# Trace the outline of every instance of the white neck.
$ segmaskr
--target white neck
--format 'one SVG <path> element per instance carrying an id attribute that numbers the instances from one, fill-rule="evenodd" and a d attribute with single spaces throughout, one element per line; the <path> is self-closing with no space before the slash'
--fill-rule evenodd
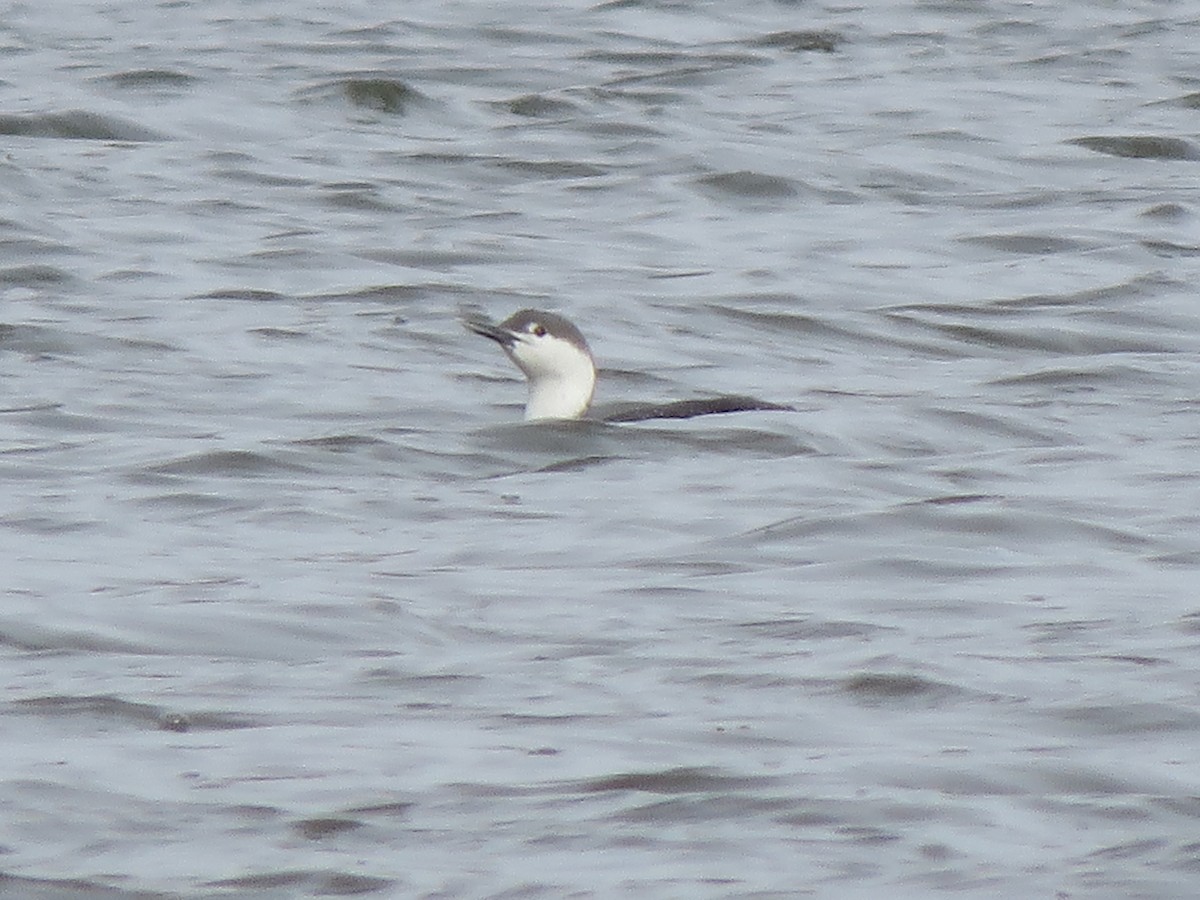
<path id="1" fill-rule="evenodd" d="M 554 419 L 573 419 L 581 417 L 589 407 L 594 389 L 594 375 L 589 371 L 586 378 L 581 378 L 578 372 L 575 377 L 542 377 L 529 382 L 528 398 L 524 416 L 525 420 Z"/>
<path id="2" fill-rule="evenodd" d="M 585 415 L 592 398 L 596 379 L 594 362 L 587 347 L 544 333 L 521 335 L 504 349 L 510 358 L 524 374 L 528 382 L 528 397 L 524 416 L 526 420 L 555 419 L 574 419 Z"/>

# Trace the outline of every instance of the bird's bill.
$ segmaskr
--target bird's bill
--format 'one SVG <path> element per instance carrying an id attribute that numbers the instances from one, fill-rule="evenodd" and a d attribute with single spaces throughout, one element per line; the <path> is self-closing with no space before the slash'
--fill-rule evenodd
<path id="1" fill-rule="evenodd" d="M 514 333 L 481 317 L 471 317 L 463 319 L 463 323 L 466 328 L 476 334 L 493 340 L 505 348 L 512 347 L 517 339 Z"/>

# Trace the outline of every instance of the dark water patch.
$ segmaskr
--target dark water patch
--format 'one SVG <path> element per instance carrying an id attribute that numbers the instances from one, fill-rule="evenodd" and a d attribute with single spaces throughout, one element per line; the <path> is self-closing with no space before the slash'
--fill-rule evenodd
<path id="1" fill-rule="evenodd" d="M 539 473 L 574 472 L 587 470 L 619 460 L 624 457 L 612 456 L 589 455 L 575 458 L 557 461 L 533 470 Z"/>
<path id="2" fill-rule="evenodd" d="M 1021 374 L 991 380 L 984 384 L 996 386 L 1043 387 L 1061 392 L 1080 391 L 1094 392 L 1098 390 L 1125 385 L 1150 385 L 1168 383 L 1168 378 L 1142 367 L 1114 363 L 1105 365 L 1072 367 L 1052 366 Z"/>
<path id="3" fill-rule="evenodd" d="M 1148 557 L 1149 561 L 1167 566 L 1177 567 L 1200 568 L 1200 550 L 1191 550 L 1189 551 L 1178 551 L 1152 555 Z"/>
<path id="4" fill-rule="evenodd" d="M 1099 789 L 1095 791 L 1072 792 L 1056 795 L 1047 795 L 1034 803 L 1039 810 L 1056 815 L 1066 814 L 1076 818 L 1081 815 L 1094 816 L 1101 822 L 1133 824 L 1148 821 L 1152 817 L 1143 804 L 1143 798 L 1138 797 L 1133 803 L 1113 795 L 1135 792 L 1129 791 Z"/>
<path id="5" fill-rule="evenodd" d="M 121 89 L 169 88 L 179 88 L 188 87 L 200 80 L 196 77 L 176 70 L 160 69 L 137 69 L 96 77 L 93 81 L 110 84 Z"/>
<path id="6" fill-rule="evenodd" d="M 1119 734 L 1130 735 L 1151 735 L 1172 732 L 1200 732 L 1200 711 L 1190 708 L 1159 703 L 1130 702 L 1122 704 L 1060 707 L 1046 710 L 1042 713 L 1084 734 L 1109 735 Z"/>
<path id="7" fill-rule="evenodd" d="M 372 816 L 388 819 L 406 819 L 417 805 L 414 801 L 388 801 L 379 803 L 365 805 L 350 808 L 346 811 L 351 815 Z"/>
<path id="8" fill-rule="evenodd" d="M 835 833 L 840 837 L 860 846 L 869 847 L 875 847 L 903 840 L 903 835 L 899 832 L 885 829 L 879 826 L 865 825 L 855 825 L 853 826 L 843 826 L 836 829 Z"/>
<path id="9" fill-rule="evenodd" d="M 640 436 L 634 440 L 662 442 L 676 448 L 757 459 L 776 459 L 815 455 L 818 451 L 808 444 L 791 436 L 763 429 L 727 427 L 714 427 L 701 430 L 701 420 L 688 420 L 697 424 L 681 430 L 669 430 L 665 428 L 652 428 L 642 423 L 634 423 L 627 428 Z M 630 446 L 641 446 L 631 441 Z"/>
<path id="10" fill-rule="evenodd" d="M 15 712 L 43 716 L 48 718 L 91 719 L 106 723 L 126 724 L 178 732 L 206 730 L 226 730 L 256 727 L 257 723 L 244 716 L 216 713 L 184 713 L 148 704 L 128 701 L 109 695 L 91 695 L 75 696 L 66 695 L 38 697 L 14 701 L 9 706 Z"/>
<path id="11" fill-rule="evenodd" d="M 144 509 L 157 511 L 172 510 L 185 515 L 209 515 L 227 513 L 254 508 L 244 501 L 234 500 L 214 493 L 170 492 L 139 499 L 136 504 Z M 167 480 L 159 476 L 153 476 L 158 480 Z M 141 480 L 134 477 L 133 482 Z"/>
<path id="12" fill-rule="evenodd" d="M 687 606 L 705 597 L 707 593 L 706 589 L 677 586 L 655 585 L 641 585 L 634 587 L 623 588 L 612 591 L 615 595 L 634 597 L 645 602 L 656 605 L 663 604 L 676 604 Z"/>
<path id="13" fill-rule="evenodd" d="M 162 341 L 140 338 L 119 337 L 111 339 L 117 348 L 142 351 L 155 355 L 172 352 L 178 352 L 182 349 L 180 346 Z"/>
<path id="14" fill-rule="evenodd" d="M 224 179 L 239 185 L 248 185 L 256 187 L 312 189 L 315 183 L 307 177 L 284 175 L 276 171 L 265 171 L 253 168 L 254 162 L 227 164 L 212 169 L 210 174 L 216 179 Z"/>
<path id="15" fill-rule="evenodd" d="M 971 493 L 969 494 L 954 494 L 928 498 L 918 501 L 919 505 L 938 506 L 955 506 L 986 501 L 995 501 L 1001 499 L 998 495 Z"/>
<path id="16" fill-rule="evenodd" d="M 633 139 L 668 140 L 668 135 L 664 130 L 638 122 L 611 120 L 598 121 L 594 120 L 585 120 L 579 122 L 575 127 L 578 132 L 595 138 L 611 138 L 632 139 L 629 146 L 610 152 L 626 155 L 637 155 L 639 159 L 645 145 L 639 141 L 634 144 Z"/>
<path id="17" fill-rule="evenodd" d="M 224 810 L 231 816 L 241 821 L 251 823 L 280 821 L 284 814 L 280 808 L 261 804 L 240 803 L 228 807 Z"/>
<path id="18" fill-rule="evenodd" d="M 59 242 L 42 238 L 23 235 L 19 237 L 11 237 L 0 239 L 0 260 L 7 260 L 27 262 L 31 257 L 48 256 L 74 255 L 82 252 L 76 248 Z M 3 225 L 10 226 L 15 230 L 20 227 L 10 222 L 4 222 Z"/>
<path id="19" fill-rule="evenodd" d="M 1076 619 L 1031 623 L 1021 626 L 1021 630 L 1030 635 L 1029 642 L 1036 645 L 1047 645 L 1062 644 L 1075 646 L 1081 642 L 1099 641 L 1102 633 L 1110 629 L 1114 623 L 1108 619 Z M 1079 656 L 1071 656 L 1068 661 L 1075 661 Z"/>
<path id="20" fill-rule="evenodd" d="M 1030 321 L 1025 325 L 1006 328 L 961 323 L 932 321 L 891 312 L 889 318 L 932 332 L 959 344 L 991 351 L 1034 351 L 1065 356 L 1081 356 L 1132 353 L 1171 353 L 1179 350 L 1172 342 L 1173 334 L 1165 334 L 1161 340 L 1153 340 L 1132 334 L 1123 329 L 1114 329 L 1106 334 L 1093 328 L 1052 325 Z M 972 317 L 982 314 L 974 310 Z"/>
<path id="21" fill-rule="evenodd" d="M 399 208 L 381 199 L 381 186 L 369 183 L 346 183 L 334 185 L 321 185 L 322 203 L 329 208 L 380 212 L 396 212 Z"/>
<path id="22" fill-rule="evenodd" d="M 738 308 L 721 304 L 706 304 L 704 308 L 728 319 L 750 324 L 760 329 L 774 333 L 800 335 L 806 338 L 834 338 L 857 343 L 868 339 L 861 330 L 854 330 L 835 325 L 814 316 L 802 313 L 782 312 L 762 312 Z"/>
<path id="23" fill-rule="evenodd" d="M 727 775 L 716 769 L 680 767 L 662 770 L 626 773 L 606 776 L 575 783 L 574 789 L 586 793 L 627 792 L 638 792 L 659 794 L 718 793 L 763 788 L 777 783 L 779 779 L 763 776 L 745 776 Z"/>
<path id="24" fill-rule="evenodd" d="M 468 292 L 462 286 L 433 283 L 406 284 L 373 285 L 351 290 L 304 295 L 303 299 L 321 302 L 332 302 L 375 303 L 388 305 L 428 300 L 434 297 L 444 297 L 449 294 L 460 294 Z"/>
<path id="25" fill-rule="evenodd" d="M 967 197 L 954 193 L 955 201 L 965 209 L 998 210 L 1045 210 L 1059 207 L 1063 205 L 1077 205 L 1080 201 L 1080 191 L 1044 188 L 1030 188 L 1017 192 L 981 192 Z M 1103 198 L 1097 197 L 1096 202 L 1102 202 Z"/>
<path id="26" fill-rule="evenodd" d="M 58 403 L 44 403 L 40 404 L 21 406 L 0 408 L 0 414 L 11 414 L 48 411 L 57 410 L 62 408 L 62 404 Z M 6 448 L 2 453 L 23 452 L 29 452 L 27 448 L 14 449 L 12 448 Z M 0 325 L 0 330 L 4 327 Z"/>
<path id="27" fill-rule="evenodd" d="M 978 134 L 957 128 L 947 128 L 927 131 L 917 131 L 910 134 L 911 138 L 932 144 L 951 145 L 969 145 L 978 144 L 986 140 Z M 1010 200 L 1011 196 L 1005 196 L 1004 200 Z M 931 177 L 926 174 L 920 177 Z"/>
<path id="28" fill-rule="evenodd" d="M 1012 254 L 1036 256 L 1089 250 L 1093 249 L 1095 245 L 1076 240 L 1049 235 L 1025 234 L 998 234 L 966 237 L 957 239 L 962 242 L 981 246 Z"/>
<path id="29" fill-rule="evenodd" d="M 0 323 L 0 352 L 9 351 L 20 353 L 35 359 L 46 359 L 81 356 L 97 352 L 114 352 L 124 355 L 129 351 L 141 352 L 155 356 L 180 349 L 161 341 L 127 337 L 111 337 L 71 332 L 56 326 L 48 326 Z"/>
<path id="30" fill-rule="evenodd" d="M 1122 663 L 1140 667 L 1161 666 L 1170 664 L 1169 660 L 1159 657 L 1153 657 L 1141 655 L 1129 654 L 1104 654 L 1093 658 L 1111 662 Z"/>
<path id="31" fill-rule="evenodd" d="M 711 310 L 736 314 L 742 312 L 754 315 L 769 314 L 745 309 L 746 306 L 757 307 L 779 307 L 782 313 L 800 314 L 795 311 L 807 305 L 804 296 L 787 290 L 750 290 L 750 292 L 722 295 L 705 305 Z M 707 270 L 699 273 L 707 276 Z"/>
<path id="32" fill-rule="evenodd" d="M 591 62 L 598 62 L 613 65 L 643 67 L 663 67 L 675 64 L 686 66 L 694 62 L 695 55 L 687 49 L 665 49 L 643 50 L 611 49 L 593 49 L 582 54 L 581 59 Z"/>
<path id="33" fill-rule="evenodd" d="M 1090 136 L 1066 140 L 1067 144 L 1080 146 L 1098 153 L 1119 157 L 1169 161 L 1193 161 L 1200 160 L 1200 146 L 1181 138 L 1161 136 Z"/>
<path id="34" fill-rule="evenodd" d="M 308 340 L 313 337 L 310 333 L 301 331 L 267 326 L 248 329 L 247 333 L 255 335 L 274 342 L 289 343 L 302 340 Z"/>
<path id="35" fill-rule="evenodd" d="M 952 178 L 891 166 L 875 165 L 860 185 L 868 192 L 867 202 L 876 194 L 908 206 L 926 207 L 933 203 L 944 204 L 948 198 L 954 198 L 955 203 L 960 202 L 961 182 Z M 854 194 L 843 190 L 826 196 L 837 199 L 843 203 L 863 202 Z"/>
<path id="36" fill-rule="evenodd" d="M 775 31 L 746 41 L 747 45 L 754 47 L 780 49 L 790 52 L 819 52 L 832 53 L 847 41 L 844 35 L 835 31 L 815 30 Z"/>
<path id="37" fill-rule="evenodd" d="M 0 871 L 0 896 L 14 898 L 18 900 L 179 900 L 178 894 L 144 890 L 114 887 L 99 880 L 43 878 L 24 877 Z M 8 852 L 6 847 L 0 852 Z"/>
<path id="38" fill-rule="evenodd" d="M 726 76 L 729 69 L 751 66 L 768 65 L 771 61 L 756 53 L 719 53 L 708 50 L 701 53 L 684 52 L 676 55 L 673 60 L 664 59 L 661 65 L 650 63 L 636 68 L 652 67 L 651 71 L 624 72 L 604 82 L 605 87 L 614 87 L 670 84 L 685 88 L 702 88 Z"/>
<path id="39" fill-rule="evenodd" d="M 925 678 L 914 674 L 894 673 L 876 673 L 868 672 L 850 676 L 842 681 L 841 689 L 857 702 L 872 706 L 915 701 L 937 703 L 967 693 L 959 687 Z"/>
<path id="40" fill-rule="evenodd" d="M 450 700 L 467 691 L 472 691 L 485 684 L 485 679 L 479 676 L 458 674 L 433 674 L 417 673 L 392 666 L 378 666 L 365 671 L 361 677 L 364 682 L 384 685 L 395 689 L 398 697 L 406 698 L 410 708 L 418 702 L 423 708 L 443 707 L 450 705 Z M 415 699 L 415 698 L 437 698 L 439 702 Z"/>
<path id="41" fill-rule="evenodd" d="M 909 790 L 930 790 L 949 797 L 998 797 L 1025 794 L 1026 790 L 1014 783 L 1012 777 L 996 777 L 985 768 L 974 771 L 966 771 L 938 765 L 936 768 L 915 768 L 897 771 L 885 779 L 888 783 Z"/>
<path id="42" fill-rule="evenodd" d="M 706 578 L 745 574 L 757 571 L 758 566 L 730 560 L 713 558 L 710 553 L 702 557 L 684 557 L 680 558 L 656 557 L 631 561 L 628 567 L 635 570 L 674 575 L 689 578 Z M 800 565 L 797 559 L 793 564 Z"/>
<path id="43" fill-rule="evenodd" d="M 894 630 L 862 622 L 827 620 L 811 617 L 787 618 L 738 623 L 734 627 L 762 638 L 792 641 L 814 641 L 835 640 L 851 638 L 864 639 L 886 630 Z"/>
<path id="44" fill-rule="evenodd" d="M 73 281 L 74 277 L 66 271 L 53 266 L 45 265 L 24 265 L 0 269 L 0 285 L 15 287 L 27 287 L 31 288 L 61 285 Z"/>
<path id="45" fill-rule="evenodd" d="M 904 502 L 879 511 L 847 514 L 809 514 L 792 517 L 748 531 L 743 536 L 761 546 L 773 541 L 789 547 L 798 541 L 820 537 L 852 536 L 867 533 L 896 536 L 908 542 L 930 540 L 933 534 L 941 546 L 975 546 L 981 538 L 1012 549 L 1039 550 L 1062 544 L 1080 543 L 1128 552 L 1141 551 L 1154 546 L 1153 540 L 1134 531 L 1070 516 L 1064 511 L 1029 509 L 1002 499 L 979 494 L 977 499 L 954 502 L 920 500 Z"/>
<path id="46" fill-rule="evenodd" d="M 630 393 L 657 393 L 663 390 L 677 389 L 677 382 L 672 378 L 642 369 L 627 369 L 608 366 L 601 366 L 597 375 L 604 385 L 615 385 Z M 609 407 L 609 403 L 595 405 L 592 410 L 596 418 L 602 421 Z"/>
<path id="47" fill-rule="evenodd" d="M 1185 206 L 1179 203 L 1170 202 L 1156 204 L 1145 209 L 1139 215 L 1144 218 L 1168 222 L 1181 222 L 1191 217 L 1191 211 Z"/>
<path id="48" fill-rule="evenodd" d="M 1018 441 L 1022 443 L 1046 446 L 1055 446 L 1063 443 L 1064 439 L 1061 433 L 1033 427 L 1025 423 L 1020 415 L 1004 415 L 974 411 L 967 409 L 955 409 L 935 408 L 926 413 L 931 417 L 945 421 L 964 434 L 991 435 Z"/>
<path id="49" fill-rule="evenodd" d="M 209 887 L 230 888 L 246 888 L 254 890 L 266 890 L 282 888 L 288 888 L 307 884 L 320 874 L 304 871 L 277 871 L 273 872 L 246 875 L 232 878 L 208 882 L 205 886 Z"/>
<path id="50" fill-rule="evenodd" d="M 396 155 L 396 159 L 406 161 L 410 163 L 427 163 L 437 165 L 459 165 L 468 164 L 472 165 L 489 163 L 494 161 L 496 157 L 488 155 L 458 151 L 447 150 L 443 151 L 424 150 L 420 151 Z"/>
<path id="51" fill-rule="evenodd" d="M 368 447 L 391 446 L 388 442 L 368 435 L 350 434 L 341 434 L 291 441 L 292 445 L 317 449 L 337 453 L 349 453 Z"/>
<path id="52" fill-rule="evenodd" d="M 34 625 L 26 622 L 9 619 L 0 619 L 0 646 L 7 646 L 21 650 L 56 653 L 85 654 L 100 653 L 104 654 L 139 655 L 153 654 L 159 651 L 127 641 L 102 637 L 80 631 L 71 631 Z"/>
<path id="53" fill-rule="evenodd" d="M 796 802 L 789 798 L 765 798 L 742 794 L 716 794 L 711 796 L 691 797 L 678 797 L 637 806 L 613 814 L 611 818 L 618 822 L 657 826 L 687 825 L 708 822 L 745 822 L 761 816 L 774 818 L 796 808 Z"/>
<path id="54" fill-rule="evenodd" d="M 559 119 L 574 116 L 581 113 L 581 108 L 576 104 L 569 101 L 540 94 L 527 94 L 496 104 L 514 115 L 529 118 L 550 118 Z"/>
<path id="55" fill-rule="evenodd" d="M 1157 256 L 1164 258 L 1184 258 L 1200 256 L 1200 245 L 1181 244 L 1164 240 L 1147 239 L 1139 242 L 1145 248 Z"/>
<path id="56" fill-rule="evenodd" d="M 145 467 L 146 471 L 159 474 L 174 475 L 198 475 L 224 477 L 253 477 L 283 474 L 292 474 L 312 471 L 305 466 L 281 459 L 277 456 L 251 451 L 208 451 Z"/>
<path id="57" fill-rule="evenodd" d="M 398 22 L 384 22 L 368 25 L 338 29 L 329 33 L 329 37 L 349 42 L 348 46 L 367 50 L 371 52 L 395 52 L 394 42 L 402 27 L 404 33 L 420 33 L 427 29 L 412 22 L 404 22 L 403 26 Z M 310 52 L 312 47 L 306 47 Z"/>
<path id="58" fill-rule="evenodd" d="M 343 873 L 324 873 L 319 883 L 313 886 L 313 893 L 318 896 L 357 896 L 386 891 L 394 892 L 398 886 L 395 880 L 342 872 Z"/>
<path id="59" fill-rule="evenodd" d="M 323 840 L 353 831 L 363 827 L 364 823 L 351 819 L 332 817 L 318 817 L 296 821 L 291 824 L 292 830 L 304 839 L 312 841 Z"/>
<path id="60" fill-rule="evenodd" d="M 1190 109 L 1200 109 L 1200 92 L 1191 92 L 1172 99 L 1161 102 Z"/>
<path id="61" fill-rule="evenodd" d="M 513 726 L 520 728 L 540 728 L 546 726 L 586 729 L 601 723 L 614 721 L 612 717 L 600 714 L 553 714 L 537 715 L 530 713 L 502 713 L 491 717 L 491 722 L 482 724 L 485 730 L 495 730 L 506 731 Z M 537 789 L 505 787 L 489 784 L 463 784 L 456 785 L 460 790 L 482 796 L 513 796 L 525 793 L 536 793 Z M 573 658 L 569 653 L 563 658 Z"/>
<path id="62" fill-rule="evenodd" d="M 499 450 L 550 454 L 562 458 L 579 458 L 596 454 L 597 449 L 615 449 L 619 428 L 589 419 L 541 422 L 516 422 L 492 426 L 476 433 L 476 438 L 489 447 Z"/>
<path id="63" fill-rule="evenodd" d="M 250 874 L 238 877 L 207 882 L 203 886 L 224 889 L 241 889 L 253 891 L 256 897 L 266 896 L 261 892 L 286 889 L 287 893 L 281 896 L 353 896 L 387 892 L 393 896 L 401 885 L 394 880 L 341 872 L 288 870 Z"/>
<path id="64" fill-rule="evenodd" d="M 289 296 L 272 291 L 246 288 L 229 288 L 220 289 L 190 297 L 189 299 L 207 299 L 238 300 L 258 302 L 272 302 L 291 299 Z"/>
<path id="65" fill-rule="evenodd" d="M 687 676 L 677 675 L 670 679 L 672 683 L 699 685 L 708 688 L 732 689 L 737 688 L 756 692 L 760 691 L 784 689 L 798 692 L 807 688 L 808 682 L 802 678 L 780 674 L 773 674 L 727 671 L 716 671 Z"/>
<path id="66" fill-rule="evenodd" d="M 339 86 L 343 95 L 353 106 L 396 115 L 406 115 L 414 105 L 424 102 L 427 98 L 423 94 L 402 81 L 383 78 L 355 79 L 344 80 Z"/>
<path id="67" fill-rule="evenodd" d="M 483 25 L 473 25 L 467 33 L 469 42 L 474 43 L 477 35 L 483 37 L 487 46 L 498 45 L 505 47 L 529 47 L 538 52 L 563 52 L 580 44 L 591 44 L 588 40 L 570 28 L 558 29 L 539 19 L 536 14 L 531 17 L 526 26 L 505 25 L 493 22 Z M 487 71 L 493 71 L 491 67 L 487 67 Z M 493 51 L 483 50 L 486 54 Z"/>
<path id="68" fill-rule="evenodd" d="M 47 538 L 100 530 L 103 524 L 100 520 L 71 519 L 29 514 L 0 515 L 0 528 L 31 537 Z"/>
<path id="69" fill-rule="evenodd" d="M 167 140 L 165 135 L 131 122 L 82 110 L 59 113 L 41 113 L 0 115 L 0 135 L 41 138 L 102 141 L 128 143 L 150 142 Z"/>
<path id="70" fill-rule="evenodd" d="M 910 521 L 916 526 L 941 527 L 951 533 L 967 536 L 979 536 L 1006 543 L 1010 547 L 1047 547 L 1055 544 L 1077 542 L 1089 546 L 1103 546 L 1113 550 L 1135 552 L 1152 548 L 1154 540 L 1130 529 L 1073 517 L 1064 512 L 1048 512 L 1012 507 L 1000 501 L 991 512 L 977 512 L 968 509 L 948 515 L 925 516 L 917 514 Z M 909 505 L 909 509 L 928 508 L 919 503 Z M 1127 520 L 1114 519 L 1123 524 Z"/>
<path id="71" fill-rule="evenodd" d="M 658 111 L 663 107 L 673 107 L 683 104 L 691 99 L 687 92 L 656 88 L 633 87 L 613 85 L 589 88 L 587 94 L 599 101 L 618 103 L 627 102 L 650 111 Z"/>
<path id="72" fill-rule="evenodd" d="M 52 408 L 42 408 L 29 413 L 24 419 L 28 426 L 60 434 L 93 434 L 108 433 L 125 430 L 124 427 L 113 421 L 96 417 L 66 412 L 60 405 Z"/>
<path id="73" fill-rule="evenodd" d="M 1157 854 L 1169 845 L 1169 841 L 1165 839 L 1147 839 L 1121 842 L 1101 848 L 1089 854 L 1086 858 L 1094 860 L 1120 860 L 1125 861 L 1159 855 Z M 1086 791 L 1072 791 L 1072 793 L 1105 793 L 1094 789 Z"/>
<path id="74" fill-rule="evenodd" d="M 705 277 L 713 275 L 715 270 L 709 269 L 692 269 L 686 270 L 665 271 L 649 273 L 647 277 L 652 280 L 665 280 L 689 278 Z"/>
<path id="75" fill-rule="evenodd" d="M 1136 300 L 1160 296 L 1165 290 L 1180 286 L 1178 282 L 1160 273 L 1141 274 L 1125 282 L 1057 294 L 1032 294 L 1014 298 L 991 301 L 988 306 L 1001 310 L 1019 310 L 1041 308 L 1070 307 L 1089 308 L 1099 306 L 1117 306 Z"/>
<path id="76" fill-rule="evenodd" d="M 800 184 L 791 178 L 743 170 L 734 172 L 716 173 L 697 178 L 695 182 L 703 192 L 717 197 L 750 201 L 781 200 L 793 198 L 800 193 Z"/>
<path id="77" fill-rule="evenodd" d="M 409 268 L 439 271 L 450 270 L 463 266 L 470 266 L 496 264 L 506 261 L 504 253 L 497 252 L 438 250 L 396 250 L 371 250 L 356 254 L 362 259 Z"/>
<path id="78" fill-rule="evenodd" d="M 270 248 L 247 253 L 238 259 L 229 263 L 231 267 L 249 265 L 255 267 L 263 263 L 269 263 L 275 266 L 301 268 L 312 266 L 313 255 L 310 249 L 296 246 L 275 246 Z M 279 240 L 287 237 L 287 235 L 273 235 L 271 240 Z"/>
<path id="79" fill-rule="evenodd" d="M 587 179 L 600 177 L 609 174 L 609 169 L 594 164 L 565 160 L 533 160 L 504 159 L 492 161 L 491 166 L 538 179 Z"/>
<path id="80" fill-rule="evenodd" d="M 960 552 L 945 560 L 931 559 L 928 553 L 915 548 L 910 554 L 886 553 L 875 556 L 866 556 L 860 561 L 850 563 L 843 567 L 847 574 L 856 577 L 888 579 L 913 583 L 922 581 L 933 582 L 1001 580 L 1015 577 L 1022 571 L 1022 567 L 1006 562 L 963 562 Z"/>
<path id="81" fill-rule="evenodd" d="M 297 99 L 303 102 L 326 101 L 342 101 L 357 109 L 397 116 L 408 116 L 415 108 L 430 104 L 430 98 L 402 80 L 384 75 L 364 74 L 340 78 L 305 88 L 297 93 Z"/>

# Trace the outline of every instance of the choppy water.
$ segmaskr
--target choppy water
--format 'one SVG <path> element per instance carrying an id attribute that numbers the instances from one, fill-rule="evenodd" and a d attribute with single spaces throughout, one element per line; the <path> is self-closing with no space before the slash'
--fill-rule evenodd
<path id="1" fill-rule="evenodd" d="M 46 898 L 367 895 L 426 897 L 1193 896 L 1200 867 L 1200 293 L 1200 11 L 1189 3 L 702 4 L 646 1 L 592 4 L 163 2 L 8 4 L 0 21 L 0 681 L 0 893 Z M 558 309 L 581 325 L 603 366 L 599 402 L 750 393 L 797 409 L 641 425 L 520 424 L 523 385 L 494 346 L 463 331 L 455 316 L 471 305 L 499 317 L 525 305 Z"/>

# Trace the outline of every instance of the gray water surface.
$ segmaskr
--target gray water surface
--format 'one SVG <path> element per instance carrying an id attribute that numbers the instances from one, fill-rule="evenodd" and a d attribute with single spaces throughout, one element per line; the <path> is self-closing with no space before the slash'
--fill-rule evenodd
<path id="1" fill-rule="evenodd" d="M 1200 10 L 1188 3 L 538 3 L 76 2 L 7 5 L 0 32 L 0 894 L 28 897 L 278 897 L 355 894 L 406 897 L 1193 897 L 1200 862 Z M 599 404 L 745 393 L 795 409 L 632 424 L 519 422 L 524 386 L 497 348 L 458 325 L 464 307 L 500 317 L 527 306 L 557 309 L 581 326 L 600 362 Z"/>

